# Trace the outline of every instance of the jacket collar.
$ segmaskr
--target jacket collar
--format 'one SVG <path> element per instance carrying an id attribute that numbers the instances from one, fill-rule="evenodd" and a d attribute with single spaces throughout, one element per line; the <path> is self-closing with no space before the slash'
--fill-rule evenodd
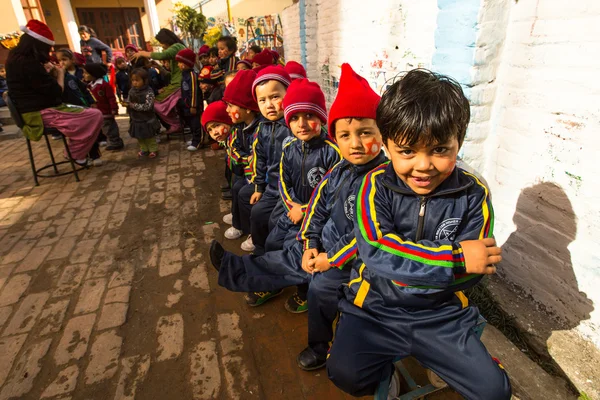
<path id="1" fill-rule="evenodd" d="M 465 190 L 473 185 L 473 181 L 469 179 L 462 173 L 460 168 L 455 167 L 451 175 L 447 178 L 431 193 L 424 197 L 433 197 L 445 195 L 452 193 L 456 193 Z M 416 193 L 403 181 L 397 176 L 393 168 L 393 164 L 390 162 L 386 168 L 384 175 L 383 184 L 390 189 L 401 194 L 421 197 Z"/>
<path id="2" fill-rule="evenodd" d="M 344 159 L 340 162 L 340 167 L 338 168 L 345 169 L 350 169 L 354 172 L 358 174 L 369 171 L 373 169 L 386 161 L 387 161 L 387 157 L 383 151 L 381 151 L 378 156 L 369 162 L 365 164 L 361 165 L 356 165 L 351 163 Z"/>

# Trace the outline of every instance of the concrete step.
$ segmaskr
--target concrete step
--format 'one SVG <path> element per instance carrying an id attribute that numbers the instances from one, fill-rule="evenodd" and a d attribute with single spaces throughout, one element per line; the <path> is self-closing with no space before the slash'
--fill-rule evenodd
<path id="1" fill-rule="evenodd" d="M 13 124 L 9 125 L 3 125 L 2 127 L 3 131 L 1 132 L 0 133 L 0 141 L 14 139 L 22 136 L 21 130 L 16 126 L 16 125 Z"/>
<path id="2" fill-rule="evenodd" d="M 0 107 L 0 123 L 4 124 L 5 125 L 12 125 L 15 123 L 14 122 L 7 107 Z"/>

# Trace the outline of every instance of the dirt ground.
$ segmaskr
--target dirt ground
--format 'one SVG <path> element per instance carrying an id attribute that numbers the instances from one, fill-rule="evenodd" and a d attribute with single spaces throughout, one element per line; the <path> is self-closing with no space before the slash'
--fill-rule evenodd
<path id="1" fill-rule="evenodd" d="M 308 373 L 297 368 L 294 357 L 306 346 L 306 314 L 292 315 L 283 306 L 292 289 L 260 308 L 249 309 L 241 293 L 231 293 L 217 285 L 217 276 L 208 259 L 208 246 L 213 237 L 223 241 L 222 216 L 228 212 L 229 202 L 221 201 L 219 187 L 223 180 L 223 151 L 204 150 L 190 154 L 179 137 L 160 144 L 159 159 L 138 159 L 135 141 L 126 137 L 126 119 L 118 120 L 127 145 L 125 151 L 104 154 L 105 165 L 81 171 L 79 184 L 70 176 L 40 180 L 40 186 L 34 187 L 24 138 L 0 142 L 0 399 L 251 399 L 351 399 L 330 383 L 324 370 Z M 33 144 L 38 166 L 48 160 L 43 141 Z M 226 248 L 240 254 L 239 241 L 225 241 Z M 448 390 L 431 398 L 461 398 Z M 62 159 L 60 142 L 51 142 L 58 158 Z"/>

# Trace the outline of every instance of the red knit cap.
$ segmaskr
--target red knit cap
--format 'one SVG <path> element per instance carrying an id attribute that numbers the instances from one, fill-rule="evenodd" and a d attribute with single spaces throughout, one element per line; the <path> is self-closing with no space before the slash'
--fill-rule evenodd
<path id="1" fill-rule="evenodd" d="M 274 50 L 270 50 L 270 52 L 273 58 L 273 63 L 276 64 L 277 64 L 280 58 L 280 54 L 276 51 Z"/>
<path id="2" fill-rule="evenodd" d="M 306 80 L 307 76 L 305 68 L 299 63 L 295 61 L 288 61 L 284 67 L 290 76 L 292 80 L 304 78 Z"/>
<path id="3" fill-rule="evenodd" d="M 196 57 L 195 53 L 190 49 L 186 48 L 184 49 L 179 51 L 176 55 L 176 60 L 183 63 L 184 64 L 189 68 L 193 68 L 195 63 Z"/>
<path id="4" fill-rule="evenodd" d="M 77 52 L 73 52 L 74 57 L 77 65 L 82 66 L 86 64 L 86 59 L 82 54 Z"/>
<path id="5" fill-rule="evenodd" d="M 256 78 L 256 73 L 252 70 L 243 70 L 237 72 L 234 78 L 226 88 L 224 93 L 223 100 L 228 103 L 236 105 L 243 108 L 258 112 L 259 109 L 255 99 L 252 95 L 253 83 Z"/>
<path id="6" fill-rule="evenodd" d="M 270 50 L 268 49 L 264 49 L 259 53 L 255 55 L 252 61 L 253 63 L 257 63 L 260 65 L 272 65 L 273 63 L 273 56 Z"/>
<path id="7" fill-rule="evenodd" d="M 273 80 L 277 81 L 281 83 L 287 88 L 291 83 L 291 79 L 289 75 L 282 66 L 269 66 L 259 71 L 252 85 L 252 95 L 255 101 L 257 99 L 256 97 L 255 88 L 262 82 L 266 81 Z"/>
<path id="8" fill-rule="evenodd" d="M 289 125 L 289 121 L 294 114 L 301 112 L 316 114 L 323 123 L 327 125 L 326 101 L 323 93 L 320 87 L 316 82 L 312 82 L 307 79 L 297 79 L 292 82 L 289 87 L 283 100 L 284 115 L 286 123 Z"/>
<path id="9" fill-rule="evenodd" d="M 202 45 L 204 46 L 201 46 L 198 52 L 198 56 L 208 55 L 209 49 L 210 51 L 210 46 L 206 45 Z"/>
<path id="10" fill-rule="evenodd" d="M 209 104 L 202 114 L 201 123 L 204 129 L 207 130 L 207 124 L 211 122 L 218 122 L 223 123 L 229 125 L 234 125 L 229 115 L 226 110 L 227 106 L 226 102 L 220 101 L 216 101 L 210 104 Z"/>
<path id="11" fill-rule="evenodd" d="M 131 50 L 135 53 L 138 53 L 139 51 L 140 50 L 136 47 L 137 46 L 133 44 L 129 44 L 125 46 L 125 53 L 128 49 Z"/>
<path id="12" fill-rule="evenodd" d="M 236 69 L 239 64 L 243 64 L 247 66 L 249 68 L 247 69 L 252 69 L 252 61 L 250 60 L 240 60 L 236 62 Z"/>
<path id="13" fill-rule="evenodd" d="M 26 26 L 21 26 L 20 29 L 26 34 L 46 44 L 51 45 L 55 44 L 53 33 L 47 25 L 39 20 L 32 19 L 28 21 Z"/>
<path id="14" fill-rule="evenodd" d="M 362 77 L 356 73 L 348 63 L 343 63 L 339 86 L 338 93 L 330 109 L 329 116 L 328 130 L 330 135 L 334 136 L 334 128 L 336 120 L 343 118 L 363 118 L 376 119 L 376 111 L 381 97 L 375 93 L 367 81 Z"/>

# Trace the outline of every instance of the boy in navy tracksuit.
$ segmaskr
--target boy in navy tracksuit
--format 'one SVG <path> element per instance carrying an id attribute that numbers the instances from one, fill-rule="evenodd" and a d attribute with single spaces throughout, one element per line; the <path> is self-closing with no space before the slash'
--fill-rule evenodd
<path id="1" fill-rule="evenodd" d="M 368 82 L 354 73 L 346 63 L 342 68 L 338 96 L 332 106 L 329 121 L 330 129 L 334 128 L 340 152 L 344 159 L 327 172 L 313 192 L 306 208 L 306 214 L 296 241 L 286 240 L 284 248 L 278 251 L 270 251 L 261 256 L 247 256 L 239 257 L 227 252 L 215 240 L 211 246 L 210 257 L 213 264 L 219 271 L 219 284 L 233 291 L 266 291 L 277 293 L 284 287 L 309 283 L 308 302 L 308 347 L 299 354 L 297 361 L 299 367 L 307 371 L 324 367 L 327 353 L 332 336 L 332 324 L 336 316 L 338 299 L 337 290 L 340 284 L 348 282 L 351 267 L 356 261 L 353 215 L 355 193 L 365 174 L 386 160 L 380 146 L 375 150 L 374 143 L 382 142 L 375 123 L 375 111 L 379 98 L 369 86 Z M 339 101 L 344 98 L 361 99 L 360 103 Z M 266 301 L 264 297 L 253 305 L 262 304 Z"/>
<path id="2" fill-rule="evenodd" d="M 477 308 L 469 305 L 462 291 L 476 284 L 484 275 L 496 273 L 495 264 L 501 260 L 500 250 L 492 237 L 493 213 L 488 190 L 475 176 L 455 166 L 470 117 L 469 104 L 459 84 L 449 78 L 423 70 L 412 70 L 386 91 L 377 110 L 377 119 L 391 162 L 378 167 L 366 175 L 357 194 L 355 236 L 361 263 L 354 266 L 350 282 L 343 287 L 343 296 L 339 304 L 341 314 L 327 363 L 328 375 L 337 386 L 355 396 L 372 395 L 380 381 L 393 373 L 393 358 L 413 355 L 423 366 L 432 370 L 466 399 L 511 399 L 511 386 L 501 365 L 491 357 L 473 329 L 479 316 Z"/>
<path id="3" fill-rule="evenodd" d="M 196 54 L 191 50 L 186 48 L 178 52 L 176 56 L 176 60 L 180 69 L 182 74 L 181 87 L 181 97 L 178 102 L 178 108 L 185 125 L 190 129 L 192 137 L 191 143 L 186 149 L 190 151 L 196 151 L 203 145 L 203 131 L 201 125 L 201 115 L 204 109 L 202 93 L 200 89 L 197 74 L 194 69 Z"/>
<path id="4" fill-rule="evenodd" d="M 261 122 L 253 144 L 253 158 L 250 165 L 252 170 L 252 182 L 255 188 L 249 203 L 253 205 L 251 215 L 251 237 L 252 245 L 247 247 L 259 255 L 263 254 L 266 240 L 269 233 L 269 225 L 273 226 L 284 211 L 283 206 L 280 202 L 280 197 L 278 188 L 279 174 L 279 167 L 283 147 L 288 141 L 293 139 L 289 128 L 285 122 L 282 102 L 291 81 L 288 73 L 281 66 L 272 66 L 264 69 L 259 72 L 252 86 L 252 94 L 257 101 L 260 110 L 266 121 Z"/>

